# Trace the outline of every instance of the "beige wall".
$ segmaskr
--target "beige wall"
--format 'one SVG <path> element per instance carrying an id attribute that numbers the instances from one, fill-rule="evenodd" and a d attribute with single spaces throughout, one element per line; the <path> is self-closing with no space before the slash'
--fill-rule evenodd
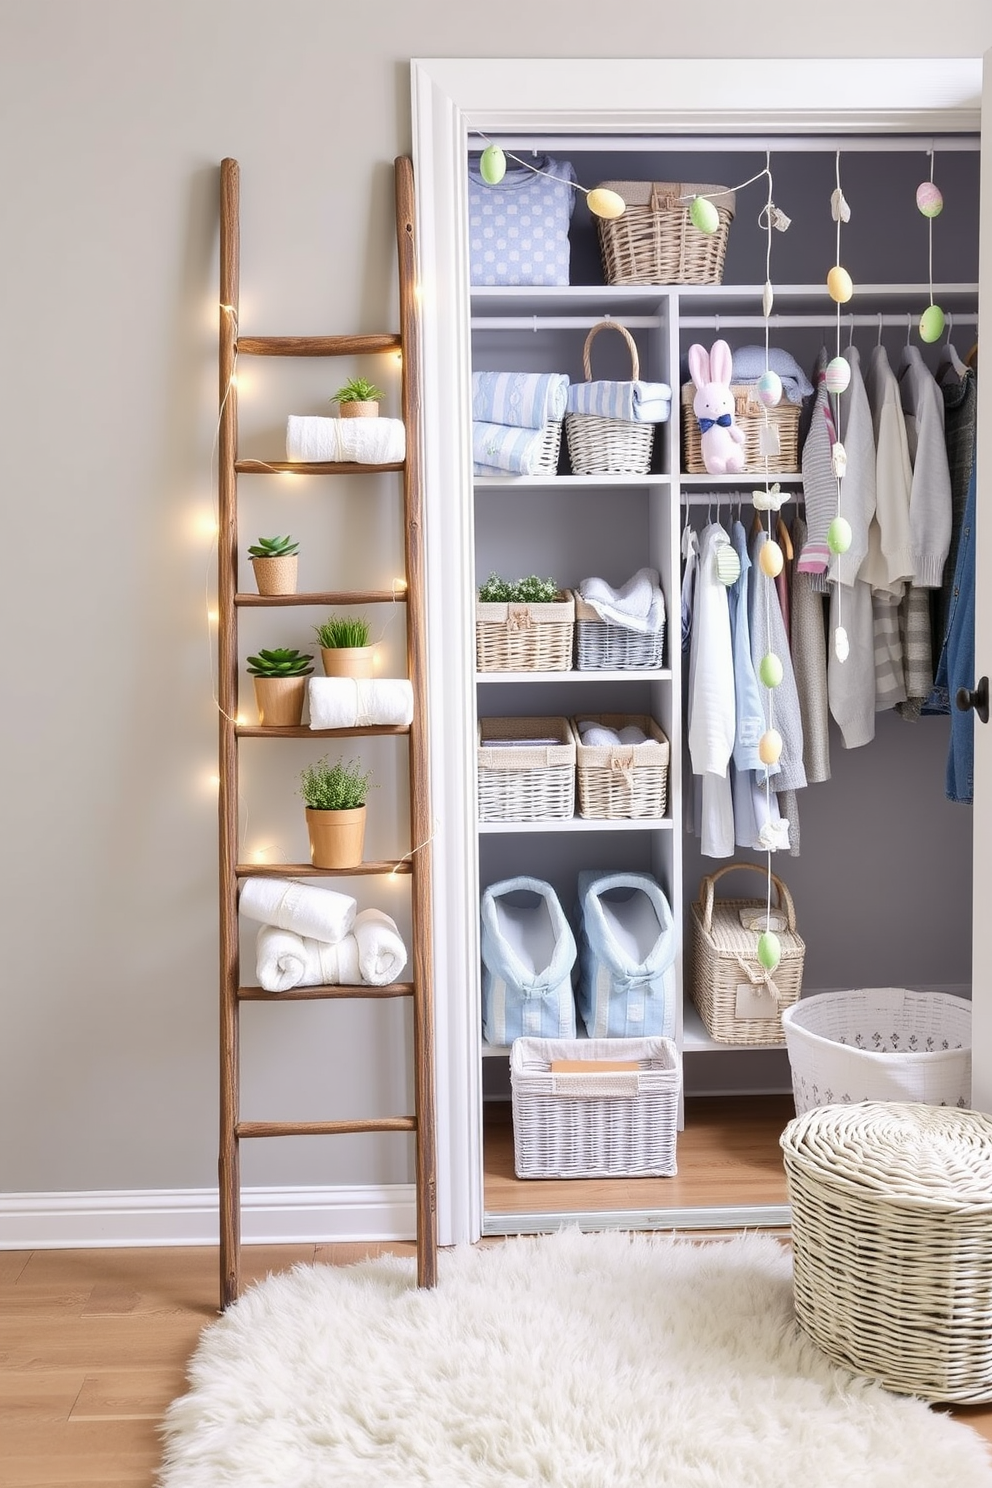
<path id="1" fill-rule="evenodd" d="M 391 159 L 410 148 L 408 61 L 411 56 L 699 55 L 920 55 L 975 56 L 992 44 L 987 0 L 962 0 L 936 24 L 933 0 L 838 1 L 825 8 L 777 9 L 762 33 L 755 8 L 715 0 L 702 44 L 693 10 L 661 5 L 616 13 L 622 24 L 605 27 L 599 0 L 506 0 L 497 8 L 390 0 L 365 8 L 323 0 L 0 0 L 2 243 L 0 358 L 5 545 L 11 560 L 2 590 L 6 650 L 3 755 L 3 1017 L 0 1032 L 0 1186 L 4 1191 L 208 1186 L 214 1179 L 216 1147 L 216 888 L 214 803 L 206 780 L 214 766 L 215 728 L 204 599 L 210 549 L 198 524 L 211 510 L 215 388 L 217 162 L 227 153 L 240 159 L 243 182 L 242 325 L 262 333 L 391 329 L 395 322 Z M 284 1116 L 304 1073 L 325 1092 L 320 1114 L 391 1105 L 388 1087 L 403 1082 L 399 1062 L 380 1055 L 395 1010 L 357 1013 L 293 1008 L 293 1036 L 263 1016 L 248 1037 L 250 1115 Z M 260 1154 L 246 1172 L 248 1182 L 380 1182 L 408 1177 L 403 1150 L 353 1142 L 322 1154 L 317 1172 L 294 1151 Z M 281 417 L 245 388 L 246 416 L 260 444 L 273 450 Z M 389 502 L 375 494 L 366 526 L 352 532 L 356 564 L 381 551 L 377 525 Z M 290 796 L 285 841 L 297 830 Z"/>

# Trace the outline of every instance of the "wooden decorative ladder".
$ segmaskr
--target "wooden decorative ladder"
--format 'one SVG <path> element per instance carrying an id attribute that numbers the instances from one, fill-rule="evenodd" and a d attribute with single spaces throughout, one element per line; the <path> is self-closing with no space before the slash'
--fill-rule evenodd
<path id="1" fill-rule="evenodd" d="M 238 324 L 240 234 L 239 166 L 229 158 L 221 164 L 218 516 L 218 639 L 220 930 L 220 1131 L 219 1174 L 221 1305 L 226 1308 L 240 1293 L 241 1206 L 240 1141 L 247 1138 L 385 1132 L 414 1132 L 418 1285 L 432 1287 L 437 1279 L 436 1179 L 431 902 L 431 825 L 429 801 L 425 607 L 419 416 L 420 323 L 415 283 L 414 187 L 411 160 L 401 156 L 394 163 L 400 333 L 306 337 L 243 337 Z M 309 986 L 275 994 L 241 983 L 238 910 L 239 883 L 246 875 L 328 878 L 336 871 L 306 864 L 250 865 L 238 862 L 239 741 L 244 738 L 299 737 L 331 738 L 408 733 L 411 849 L 402 862 L 370 862 L 338 871 L 341 875 L 384 875 L 398 871 L 411 874 L 411 981 L 387 985 Z M 313 730 L 305 726 L 277 728 L 238 724 L 239 661 L 238 614 L 240 606 L 347 606 L 396 601 L 400 597 L 407 605 L 407 660 L 414 700 L 412 725 Z M 414 1114 L 383 1118 L 308 1122 L 241 1120 L 240 1111 L 239 1013 L 243 1002 L 410 997 L 413 1005 Z M 319 592 L 267 597 L 238 590 L 238 474 L 281 471 L 327 476 L 382 471 L 401 473 L 404 505 L 406 591 Z M 398 351 L 402 359 L 402 418 L 406 432 L 405 460 L 395 464 L 265 462 L 239 459 L 236 361 L 239 356 L 335 357 Z"/>

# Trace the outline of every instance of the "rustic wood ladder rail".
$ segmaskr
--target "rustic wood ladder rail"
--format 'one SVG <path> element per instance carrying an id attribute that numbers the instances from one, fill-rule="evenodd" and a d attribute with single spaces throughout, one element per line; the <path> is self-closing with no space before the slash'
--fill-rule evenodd
<path id="1" fill-rule="evenodd" d="M 414 195 L 412 161 L 402 156 L 394 163 L 400 333 L 311 337 L 244 337 L 238 329 L 240 234 L 239 166 L 232 158 L 221 163 L 218 517 L 218 641 L 220 946 L 220 1140 L 219 1170 L 221 1305 L 225 1307 L 238 1297 L 241 1285 L 241 1190 L 239 1145 L 241 1138 L 405 1131 L 414 1133 L 418 1285 L 434 1286 L 437 1278 L 436 1171 L 431 913 L 431 869 L 422 496 L 419 430 L 420 324 L 415 282 Z M 331 877 L 336 870 L 314 868 L 311 864 L 249 865 L 238 862 L 238 740 L 248 737 L 348 737 L 366 735 L 408 734 L 411 850 L 402 862 L 364 862 L 339 874 L 381 875 L 399 871 L 411 875 L 412 980 L 383 986 L 310 986 L 276 994 L 241 984 L 238 913 L 239 881 L 247 875 Z M 238 608 L 261 605 L 358 605 L 402 599 L 407 605 L 407 661 L 414 701 L 412 725 L 318 730 L 238 724 Z M 358 1120 L 308 1122 L 244 1121 L 240 1118 L 239 1012 L 242 1002 L 411 997 L 413 1010 L 414 1114 Z M 406 595 L 386 591 L 319 592 L 270 597 L 238 592 L 238 472 L 264 474 L 272 470 L 331 476 L 393 470 L 403 476 Z M 405 460 L 387 464 L 265 462 L 239 459 L 237 390 L 234 375 L 238 355 L 328 357 L 398 351 L 402 360 L 401 413 L 406 432 Z"/>

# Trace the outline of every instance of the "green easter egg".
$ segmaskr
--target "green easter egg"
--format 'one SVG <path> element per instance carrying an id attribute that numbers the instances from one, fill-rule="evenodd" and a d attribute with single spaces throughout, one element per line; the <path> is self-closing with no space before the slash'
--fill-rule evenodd
<path id="1" fill-rule="evenodd" d="M 775 688 L 782 682 L 784 674 L 783 664 L 776 654 L 769 652 L 761 660 L 759 664 L 759 676 L 762 683 L 769 688 Z"/>
<path id="2" fill-rule="evenodd" d="M 697 229 L 706 234 L 712 234 L 716 232 L 719 226 L 719 216 L 717 208 L 710 200 L 704 197 L 697 196 L 693 200 L 690 207 L 690 220 Z"/>
<path id="3" fill-rule="evenodd" d="M 758 961 L 765 970 L 772 971 L 777 967 L 781 959 L 781 945 L 778 937 L 774 932 L 766 931 L 759 936 L 757 951 Z"/>
<path id="4" fill-rule="evenodd" d="M 827 535 L 827 544 L 833 554 L 843 554 L 850 548 L 853 538 L 852 530 L 849 522 L 841 516 L 836 516 L 829 525 Z"/>
<path id="5" fill-rule="evenodd" d="M 500 147 L 490 144 L 482 153 L 479 164 L 480 173 L 484 182 L 490 185 L 496 185 L 500 183 L 506 174 L 506 160 L 504 152 Z"/>
<path id="6" fill-rule="evenodd" d="M 920 319 L 919 332 L 922 340 L 927 343 L 932 343 L 937 341 L 943 332 L 945 323 L 944 313 L 938 305 L 932 304 L 924 312 Z"/>

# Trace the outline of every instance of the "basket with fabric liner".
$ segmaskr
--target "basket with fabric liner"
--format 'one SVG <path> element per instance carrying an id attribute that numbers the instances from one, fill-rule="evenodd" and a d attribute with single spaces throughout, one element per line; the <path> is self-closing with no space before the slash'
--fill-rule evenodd
<path id="1" fill-rule="evenodd" d="M 773 874 L 772 927 L 780 942 L 781 960 L 772 972 L 762 967 L 757 958 L 758 929 L 747 928 L 740 918 L 743 911 L 763 925 L 767 899 L 715 899 L 716 884 L 727 874 L 744 870 L 766 877 L 766 870 L 757 864 L 743 863 L 729 864 L 701 880 L 698 901 L 692 904 L 693 965 L 689 992 L 710 1037 L 719 1042 L 738 1045 L 779 1045 L 785 1042 L 781 1012 L 800 998 L 806 946 L 796 931 L 795 909 L 791 894 L 781 879 Z"/>
<path id="2" fill-rule="evenodd" d="M 674 1041 L 662 1037 L 640 1038 L 561 1040 L 522 1037 L 511 1044 L 510 1071 L 516 1177 L 552 1178 L 672 1176 L 677 1172 L 676 1143 L 682 1065 Z M 589 1064 L 589 1070 L 555 1072 L 551 1066 L 559 1062 Z M 602 1062 L 636 1065 L 635 1069 L 596 1069 L 596 1064 Z"/>
<path id="3" fill-rule="evenodd" d="M 783 1012 L 783 1025 L 788 1049 L 797 1115 L 818 1105 L 864 1101 L 906 1101 L 932 1105 L 969 1106 L 971 1097 L 971 1003 L 949 993 L 915 991 L 901 988 L 871 988 L 819 993 L 801 1000 Z"/>
<path id="4" fill-rule="evenodd" d="M 566 439 L 571 469 L 575 475 L 602 474 L 648 474 L 656 426 L 652 423 L 631 421 L 569 411 L 565 417 Z M 585 382 L 592 382 L 591 347 L 594 337 L 605 328 L 615 330 L 624 338 L 631 358 L 631 381 L 639 381 L 640 367 L 636 344 L 628 331 L 616 321 L 600 321 L 590 329 L 583 346 L 583 366 Z"/>
<path id="5" fill-rule="evenodd" d="M 620 217 L 610 220 L 596 218 L 605 280 L 608 285 L 671 284 L 721 285 L 729 232 L 735 209 L 735 192 L 718 185 L 671 182 L 629 181 L 609 181 L 601 183 L 601 189 L 611 190 L 623 198 L 627 207 Z M 718 214 L 718 228 L 707 235 L 692 223 L 690 213 L 693 196 L 708 196 Z"/>
<path id="6" fill-rule="evenodd" d="M 663 667 L 665 623 L 655 632 L 645 633 L 602 619 L 597 610 L 575 592 L 575 649 L 577 670 L 609 670 L 658 669 Z"/>
<path id="7" fill-rule="evenodd" d="M 576 741 L 577 780 L 580 816 L 587 819 L 608 819 L 661 818 L 665 816 L 670 752 L 669 741 L 655 720 L 647 715 L 607 714 L 597 715 L 584 713 L 572 720 Z M 646 734 L 648 743 L 636 745 L 614 744 L 584 745 L 578 727 L 579 718 L 616 731 L 628 726 L 636 726 Z"/>
<path id="8" fill-rule="evenodd" d="M 478 721 L 478 800 L 480 821 L 526 821 L 571 819 L 574 814 L 576 748 L 574 734 L 567 717 L 484 718 Z"/>
<path id="9" fill-rule="evenodd" d="M 818 1107 L 790 1121 L 781 1138 L 791 1211 L 795 1310 L 800 1326 L 828 1356 L 843 1367 L 871 1377 L 890 1390 L 942 1402 L 982 1402 L 992 1399 L 992 1330 L 989 1325 L 989 1299 L 992 1295 L 992 1119 L 975 1111 L 913 1103 L 871 1102 Z"/>
<path id="10" fill-rule="evenodd" d="M 575 599 L 572 591 L 563 591 L 550 603 L 476 602 L 476 646 L 477 668 L 478 672 L 525 671 L 571 671 L 574 636 Z"/>
<path id="11" fill-rule="evenodd" d="M 772 474 L 795 474 L 799 472 L 799 446 L 798 441 L 801 407 L 784 399 L 776 406 L 767 408 L 758 401 L 754 386 L 750 384 L 731 384 L 735 405 L 735 421 L 744 434 L 745 473 L 757 475 Z M 683 385 L 681 394 L 684 474 L 707 474 L 702 454 L 702 435 L 692 406 L 697 388 L 691 381 Z M 780 449 L 777 455 L 761 453 L 760 440 L 767 416 L 767 423 L 778 432 Z"/>

